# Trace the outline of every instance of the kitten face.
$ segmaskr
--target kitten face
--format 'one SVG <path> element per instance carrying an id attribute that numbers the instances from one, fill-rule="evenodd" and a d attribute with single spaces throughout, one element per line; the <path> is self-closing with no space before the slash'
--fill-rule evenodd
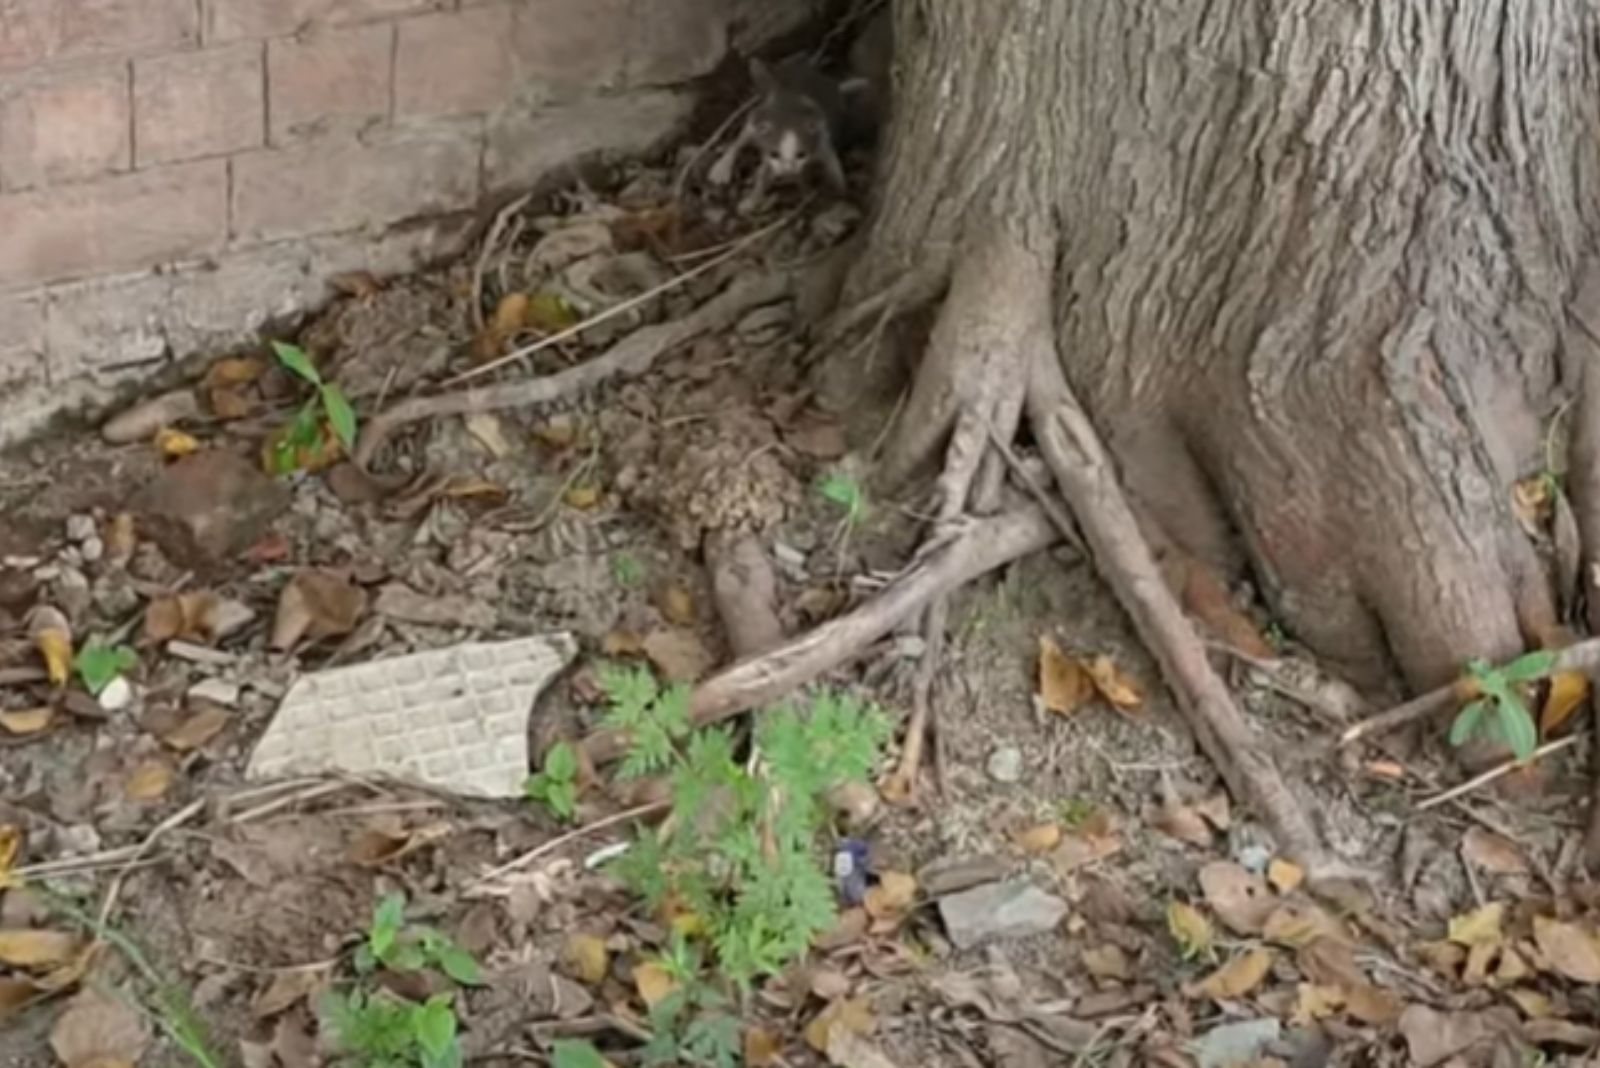
<path id="1" fill-rule="evenodd" d="M 786 181 L 798 179 L 817 156 L 823 139 L 827 136 L 825 119 L 816 104 L 799 93 L 780 92 L 766 97 L 752 115 L 750 124 L 751 140 L 761 153 L 763 164 L 772 178 Z"/>

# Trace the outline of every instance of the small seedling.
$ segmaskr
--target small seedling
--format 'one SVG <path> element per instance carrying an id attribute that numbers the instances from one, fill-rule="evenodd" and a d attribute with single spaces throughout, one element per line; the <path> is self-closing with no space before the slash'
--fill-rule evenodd
<path id="1" fill-rule="evenodd" d="M 630 553 L 623 552 L 613 556 L 611 563 L 612 575 L 616 585 L 624 589 L 637 589 L 644 581 L 646 576 L 644 564 L 635 556 Z"/>
<path id="2" fill-rule="evenodd" d="M 609 1063 L 594 1045 L 586 1040 L 558 1040 L 552 1045 L 552 1068 L 609 1068 Z"/>
<path id="3" fill-rule="evenodd" d="M 1070 828 L 1079 828 L 1086 824 L 1095 814 L 1098 806 L 1091 800 L 1083 797 L 1072 797 L 1062 800 L 1059 804 L 1059 810 L 1061 822 Z"/>
<path id="4" fill-rule="evenodd" d="M 569 742 L 557 742 L 546 755 L 541 770 L 528 778 L 524 786 L 525 795 L 529 800 L 541 803 L 561 821 L 570 822 L 576 814 L 578 761 L 576 751 Z"/>
<path id="5" fill-rule="evenodd" d="M 844 509 L 844 521 L 851 527 L 858 526 L 865 517 L 867 509 L 865 492 L 859 480 L 850 474 L 840 471 L 834 471 L 823 477 L 817 484 L 818 493 L 826 500 Z"/>
<path id="6" fill-rule="evenodd" d="M 289 474 L 306 466 L 309 459 L 319 453 L 323 440 L 323 427 L 325 422 L 347 454 L 355 448 L 358 426 L 354 410 L 338 385 L 325 381 L 304 350 L 297 346 L 275 341 L 271 345 L 278 359 L 289 371 L 312 386 L 315 391 L 272 445 L 270 460 L 274 473 L 282 475 Z"/>
<path id="7" fill-rule="evenodd" d="M 1470 661 L 1466 670 L 1480 695 L 1461 709 L 1454 722 L 1449 737 L 1452 746 L 1460 746 L 1477 736 L 1506 744 L 1520 762 L 1532 755 L 1538 745 L 1538 727 L 1522 695 L 1521 687 L 1549 675 L 1555 666 L 1556 654 L 1549 651 L 1539 651 L 1524 655 L 1497 669 L 1481 659 Z"/>
<path id="8" fill-rule="evenodd" d="M 481 983 L 481 972 L 474 958 L 436 928 L 405 923 L 405 898 L 391 893 L 377 905 L 364 942 L 356 951 L 354 964 L 363 981 L 344 991 L 329 992 L 322 1004 L 322 1020 L 345 1064 L 362 1068 L 459 1068 L 462 1062 L 453 993 L 438 993 L 421 1004 L 406 1000 L 367 979 L 380 965 L 394 972 L 438 971 L 461 986 Z"/>
<path id="9" fill-rule="evenodd" d="M 138 664 L 138 657 L 134 650 L 125 645 L 107 643 L 99 637 L 90 639 L 74 658 L 74 667 L 89 694 L 97 697 L 119 677 Z"/>

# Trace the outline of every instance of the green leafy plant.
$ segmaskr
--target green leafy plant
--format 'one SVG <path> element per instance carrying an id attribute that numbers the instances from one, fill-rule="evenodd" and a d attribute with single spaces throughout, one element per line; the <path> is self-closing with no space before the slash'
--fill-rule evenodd
<path id="1" fill-rule="evenodd" d="M 866 780 L 891 732 L 889 721 L 880 711 L 850 696 L 826 692 L 816 695 L 805 710 L 786 706 L 764 712 L 757 721 L 754 762 L 737 759 L 733 733 L 723 728 L 691 729 L 687 688 L 660 689 L 647 669 L 607 669 L 599 675 L 612 707 L 606 726 L 627 732 L 631 744 L 620 773 L 626 776 L 665 773 L 671 782 L 671 814 L 661 833 L 642 836 L 614 864 L 618 876 L 654 909 L 670 900 L 699 918 L 715 959 L 715 971 L 743 990 L 758 976 L 778 973 L 835 920 L 832 880 L 817 854 L 817 838 L 829 822 L 826 794 L 843 783 Z"/>
<path id="2" fill-rule="evenodd" d="M 624 589 L 635 589 L 644 582 L 646 575 L 644 564 L 632 553 L 623 552 L 615 555 L 610 562 L 613 579 L 618 586 Z"/>
<path id="3" fill-rule="evenodd" d="M 526 779 L 523 792 L 528 799 L 542 804 L 561 821 L 569 822 L 576 816 L 578 762 L 576 750 L 569 742 L 557 742 L 546 754 L 540 771 Z"/>
<path id="4" fill-rule="evenodd" d="M 1449 738 L 1452 745 L 1459 746 L 1478 736 L 1507 745 L 1518 760 L 1526 760 L 1538 746 L 1538 726 L 1523 697 L 1522 687 L 1549 675 L 1555 666 L 1556 654 L 1549 651 L 1537 651 L 1520 657 L 1501 667 L 1494 667 L 1482 660 L 1469 661 L 1466 671 L 1480 695 L 1462 708 L 1453 723 Z"/>
<path id="5" fill-rule="evenodd" d="M 270 463 L 277 474 L 288 474 L 304 466 L 304 457 L 318 453 L 322 440 L 322 428 L 325 422 L 347 453 L 352 452 L 356 442 L 358 424 L 354 409 L 338 385 L 326 381 L 300 346 L 274 341 L 271 346 L 279 362 L 292 373 L 312 386 L 314 391 L 273 444 Z"/>
<path id="6" fill-rule="evenodd" d="M 844 509 L 844 520 L 850 526 L 857 526 L 865 518 L 867 507 L 865 490 L 857 478 L 845 472 L 833 471 L 823 477 L 817 484 L 817 491 L 824 499 Z"/>
<path id="7" fill-rule="evenodd" d="M 608 1068 L 608 1062 L 593 1044 L 586 1040 L 557 1040 L 552 1047 L 552 1068 Z"/>
<path id="8" fill-rule="evenodd" d="M 362 981 L 347 989 L 328 993 L 322 1004 L 322 1022 L 345 1063 L 366 1068 L 458 1068 L 462 1062 L 453 992 L 438 993 L 421 1003 L 409 1001 L 388 990 L 371 984 L 367 978 L 380 966 L 401 974 L 435 970 L 461 986 L 481 983 L 481 971 L 473 957 L 437 928 L 405 922 L 405 897 L 391 893 L 377 904 L 364 942 L 356 951 L 354 965 Z"/>
<path id="9" fill-rule="evenodd" d="M 92 696 L 98 696 L 119 677 L 137 665 L 139 660 L 135 651 L 126 645 L 106 643 L 102 638 L 94 637 L 89 640 L 74 658 L 74 667 L 84 686 Z"/>
<path id="10" fill-rule="evenodd" d="M 713 1065 L 717 1068 L 738 1068 L 742 1053 L 742 1027 L 732 1001 L 703 978 L 701 955 L 680 932 L 675 932 L 666 952 L 656 962 L 675 984 L 675 989 L 651 1007 L 649 1018 L 652 1038 L 641 1052 L 641 1061 L 647 1067 L 684 1064 Z"/>

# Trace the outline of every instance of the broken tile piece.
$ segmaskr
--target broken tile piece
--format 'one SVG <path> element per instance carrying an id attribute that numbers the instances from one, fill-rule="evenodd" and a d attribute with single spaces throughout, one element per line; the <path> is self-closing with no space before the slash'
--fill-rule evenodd
<path id="1" fill-rule="evenodd" d="M 318 672 L 301 677 L 293 684 L 251 757 L 246 774 L 252 781 L 335 772 L 408 781 L 468 796 L 503 798 L 520 796 L 528 772 L 527 719 L 536 697 L 576 655 L 576 642 L 565 633 L 488 643 L 471 643 Z"/>
<path id="2" fill-rule="evenodd" d="M 951 942 L 959 949 L 966 949 L 991 940 L 1028 937 L 1050 931 L 1066 914 L 1069 908 L 1063 900 L 1045 892 L 1026 880 L 1019 879 L 980 886 L 941 898 L 938 905 Z"/>

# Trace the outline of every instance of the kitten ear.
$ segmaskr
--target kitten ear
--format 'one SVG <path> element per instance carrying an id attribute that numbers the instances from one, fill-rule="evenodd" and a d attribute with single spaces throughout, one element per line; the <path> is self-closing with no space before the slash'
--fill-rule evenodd
<path id="1" fill-rule="evenodd" d="M 777 89 L 777 81 L 770 68 L 761 59 L 752 57 L 749 63 L 749 72 L 754 85 L 763 92 L 771 92 Z"/>

